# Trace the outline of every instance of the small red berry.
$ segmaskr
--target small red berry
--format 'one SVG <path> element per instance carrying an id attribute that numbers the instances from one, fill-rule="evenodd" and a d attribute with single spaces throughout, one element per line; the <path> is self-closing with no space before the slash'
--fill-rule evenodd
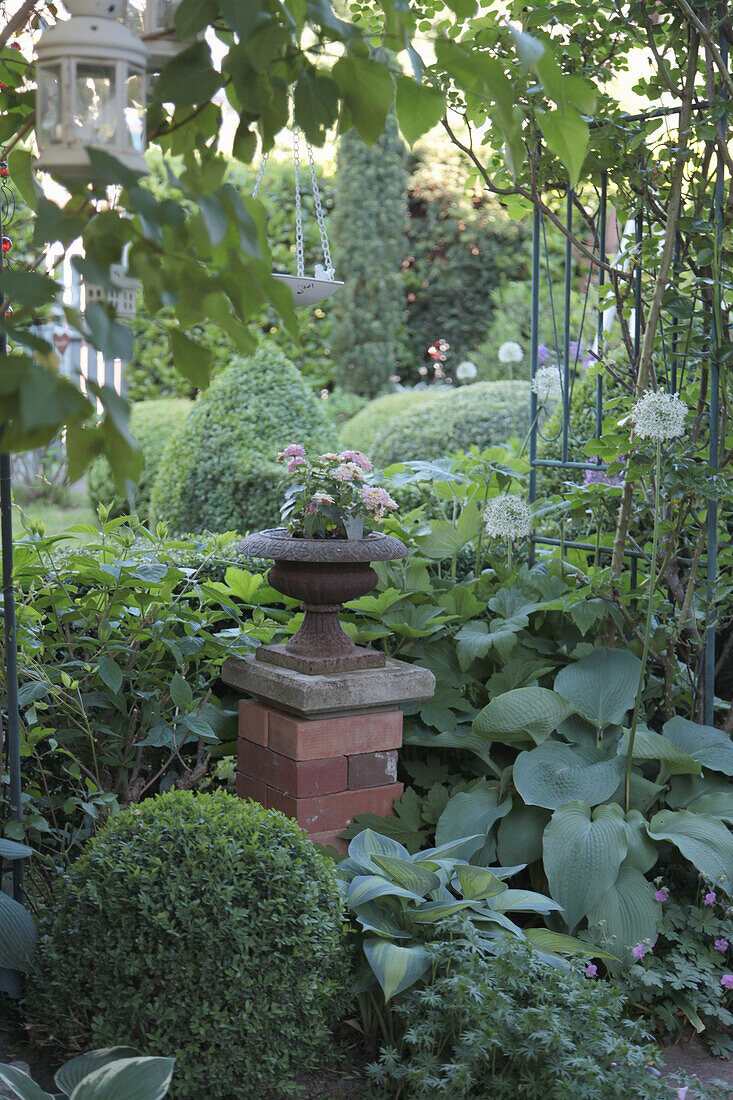
<path id="1" fill-rule="evenodd" d="M 3 235 L 2 238 L 2 243 L 1 245 L 3 254 L 10 251 L 12 247 L 12 242 L 10 238 Z"/>
<path id="2" fill-rule="evenodd" d="M 5 316 L 8 317 L 12 316 L 13 312 L 12 306 L 10 306 L 6 309 L 5 314 Z"/>
<path id="3" fill-rule="evenodd" d="M 7 89 L 7 84 L 1 81 L 0 82 L 0 91 L 3 91 Z"/>
<path id="4" fill-rule="evenodd" d="M 10 44 L 11 48 L 12 48 L 16 50 L 20 50 L 21 48 L 20 44 L 16 42 L 13 42 Z"/>
<path id="5" fill-rule="evenodd" d="M 9 170 L 8 166 L 7 161 L 3 160 L 4 161 L 0 161 L 0 178 L 9 178 Z"/>

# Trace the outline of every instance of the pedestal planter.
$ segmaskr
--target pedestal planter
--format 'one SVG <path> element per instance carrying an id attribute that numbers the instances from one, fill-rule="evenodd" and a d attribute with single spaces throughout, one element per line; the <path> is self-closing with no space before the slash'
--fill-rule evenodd
<path id="1" fill-rule="evenodd" d="M 305 614 L 301 629 L 285 644 L 262 646 L 256 651 L 256 659 L 310 675 L 383 667 L 386 659 L 383 653 L 355 645 L 341 627 L 339 616 L 345 602 L 369 593 L 376 586 L 378 578 L 370 563 L 407 557 L 408 550 L 399 539 L 379 533 L 372 533 L 361 539 L 308 539 L 291 537 L 283 527 L 263 531 L 246 537 L 239 545 L 240 552 L 255 557 L 275 559 L 268 576 L 269 584 L 278 591 L 301 601 Z"/>

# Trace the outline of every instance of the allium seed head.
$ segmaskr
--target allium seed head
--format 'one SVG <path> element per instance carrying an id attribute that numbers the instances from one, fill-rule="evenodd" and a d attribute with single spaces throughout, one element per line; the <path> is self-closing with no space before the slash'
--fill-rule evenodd
<path id="1" fill-rule="evenodd" d="M 500 346 L 498 353 L 498 358 L 501 363 L 505 364 L 521 362 L 523 355 L 522 347 L 517 343 L 513 341 L 507 341 Z"/>
<path id="2" fill-rule="evenodd" d="M 558 366 L 544 366 L 538 368 L 531 382 L 531 389 L 537 395 L 540 404 L 562 399 L 562 384 Z"/>
<path id="3" fill-rule="evenodd" d="M 643 439 L 649 439 L 660 442 L 673 439 L 683 435 L 688 406 L 675 394 L 669 394 L 664 392 L 648 390 L 635 402 L 631 414 L 631 418 L 636 435 Z"/>
<path id="4" fill-rule="evenodd" d="M 503 493 L 491 499 L 484 510 L 483 519 L 483 525 L 486 532 L 490 537 L 502 538 L 514 541 L 529 536 L 531 529 L 531 513 L 528 504 L 521 498 L 515 495 Z"/>

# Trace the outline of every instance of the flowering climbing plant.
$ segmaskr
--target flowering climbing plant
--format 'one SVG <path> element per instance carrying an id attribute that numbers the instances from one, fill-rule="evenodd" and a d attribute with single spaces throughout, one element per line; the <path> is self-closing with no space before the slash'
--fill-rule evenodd
<path id="1" fill-rule="evenodd" d="M 377 476 L 370 459 L 361 452 L 349 449 L 338 453 L 329 452 L 316 456 L 308 456 L 303 445 L 294 443 L 287 446 L 277 457 L 293 480 L 287 489 L 281 515 L 292 537 L 309 538 L 361 538 L 365 528 L 381 523 L 387 513 L 396 510 L 397 504 L 383 487 L 377 484 Z"/>

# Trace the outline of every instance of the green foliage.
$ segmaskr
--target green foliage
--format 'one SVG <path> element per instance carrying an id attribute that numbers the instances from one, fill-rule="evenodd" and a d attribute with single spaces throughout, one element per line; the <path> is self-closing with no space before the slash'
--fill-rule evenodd
<path id="1" fill-rule="evenodd" d="M 334 300 L 332 344 L 338 385 L 347 390 L 372 398 L 386 388 L 400 356 L 403 323 L 400 273 L 405 250 L 404 237 L 407 180 L 404 147 L 393 116 L 389 117 L 383 133 L 369 149 L 355 132 L 342 136 L 339 146 L 333 226 L 334 263 L 338 277 L 346 281 Z"/>
<path id="2" fill-rule="evenodd" d="M 251 622 L 245 635 L 240 625 L 233 587 L 210 578 L 214 572 L 227 575 L 238 592 L 245 577 L 232 550 L 231 538 L 171 541 L 118 519 L 88 530 L 91 542 L 64 550 L 64 536 L 17 539 L 14 559 L 19 621 L 18 632 L 23 773 L 23 822 L 8 820 L 6 802 L 0 820 L 5 835 L 21 841 L 28 833 L 40 855 L 28 867 L 37 889 L 46 893 L 45 867 L 62 866 L 75 856 L 85 837 L 123 805 L 172 785 L 193 786 L 205 779 L 213 753 L 236 736 L 235 704 L 210 696 L 225 656 L 249 651 L 257 638 L 270 638 L 273 624 L 260 614 L 260 628 Z"/>
<path id="3" fill-rule="evenodd" d="M 142 472 L 135 491 L 134 510 L 143 521 L 147 521 L 152 488 L 166 443 L 179 429 L 192 407 L 192 403 L 186 399 L 162 398 L 132 405 L 130 416 L 130 429 L 140 446 L 143 462 Z M 128 499 L 118 493 L 107 459 L 99 456 L 89 468 L 86 481 L 89 498 L 95 510 L 100 503 L 108 507 L 111 519 L 131 511 Z"/>
<path id="4" fill-rule="evenodd" d="M 0 990 L 16 1000 L 22 996 L 22 975 L 27 972 L 35 949 L 37 934 L 33 919 L 22 905 L 0 889 Z M 3 863 L 26 858 L 33 854 L 31 849 L 24 845 L 7 839 L 0 838 L 0 880 Z"/>
<path id="5" fill-rule="evenodd" d="M 378 1062 L 369 1068 L 376 1097 L 427 1100 L 444 1093 L 461 1100 L 484 1096 L 504 1100 L 576 1097 L 580 1100 L 629 1100 L 668 1100 L 671 1084 L 649 1071 L 660 1064 L 660 1054 L 638 1025 L 622 1018 L 623 1002 L 611 988 L 592 984 L 573 965 L 555 969 L 524 944 L 507 942 L 499 948 L 474 938 L 430 946 L 428 954 L 437 974 L 429 986 L 413 989 L 395 1006 L 405 1031 L 400 1043 L 383 1049 Z M 690 1091 L 687 1096 L 705 1096 L 707 1091 Z"/>
<path id="6" fill-rule="evenodd" d="M 152 495 L 152 515 L 167 522 L 173 531 L 249 531 L 275 524 L 279 517 L 277 489 L 282 475 L 276 464 L 276 455 L 290 442 L 301 442 L 307 449 L 325 451 L 332 445 L 336 433 L 321 403 L 312 393 L 298 371 L 277 348 L 263 344 L 250 359 L 235 360 L 197 401 L 188 418 L 164 450 Z"/>
<path id="7" fill-rule="evenodd" d="M 721 984 L 722 975 L 731 973 L 731 946 L 733 942 L 733 923 L 729 910 L 718 901 L 710 905 L 702 904 L 680 880 L 680 876 L 674 876 L 673 895 L 661 903 L 660 931 L 656 940 L 642 958 L 614 980 L 627 999 L 630 1011 L 644 1019 L 664 1042 L 672 1041 L 687 1028 L 695 1031 L 714 1054 L 730 1058 L 733 1052 L 730 1029 L 733 1024 L 733 992 Z M 656 883 L 659 887 L 664 880 L 658 879 Z"/>
<path id="8" fill-rule="evenodd" d="M 339 427 L 354 417 L 369 403 L 368 398 L 337 388 L 327 394 L 324 398 L 326 411 L 333 422 Z"/>
<path id="9" fill-rule="evenodd" d="M 372 451 L 375 462 L 383 466 L 416 459 L 428 461 L 461 450 L 467 451 L 473 446 L 483 450 L 525 435 L 529 426 L 529 388 L 526 383 L 506 381 L 477 383 L 451 391 L 440 401 L 420 410 L 419 416 L 409 409 L 394 416 L 376 438 Z"/>
<path id="10" fill-rule="evenodd" d="M 447 387 L 422 388 L 408 389 L 385 394 L 371 401 L 344 424 L 340 434 L 340 443 L 343 448 L 357 449 L 371 455 L 378 436 L 398 414 L 411 411 L 415 414 L 437 398 L 444 397 L 448 391 Z"/>
<path id="11" fill-rule="evenodd" d="M 27 1010 L 35 1034 L 68 1050 L 122 1042 L 163 1053 L 176 1052 L 176 1076 L 171 1095 L 179 1100 L 204 1096 L 225 1100 L 242 1093 L 260 1096 L 287 1088 L 297 1071 L 317 1064 L 344 996 L 348 970 L 342 927 L 342 910 L 332 862 L 318 852 L 296 824 L 281 815 L 221 791 L 212 795 L 178 791 L 156 797 L 120 814 L 88 843 L 83 853 L 57 885 L 54 908 L 44 915 L 35 966 L 28 985 Z M 94 959 L 94 966 L 79 965 L 82 946 L 85 958 Z"/>
<path id="12" fill-rule="evenodd" d="M 64 1097 L 72 1097 L 76 1100 L 159 1100 L 168 1095 L 175 1059 L 167 1058 L 143 1057 L 133 1048 L 121 1046 L 91 1051 L 69 1061 L 55 1074 L 55 1084 Z M 11 1094 L 21 1100 L 54 1100 L 54 1097 L 39 1088 L 28 1075 L 13 1066 L 0 1064 L 0 1080 L 12 1090 Z"/>

